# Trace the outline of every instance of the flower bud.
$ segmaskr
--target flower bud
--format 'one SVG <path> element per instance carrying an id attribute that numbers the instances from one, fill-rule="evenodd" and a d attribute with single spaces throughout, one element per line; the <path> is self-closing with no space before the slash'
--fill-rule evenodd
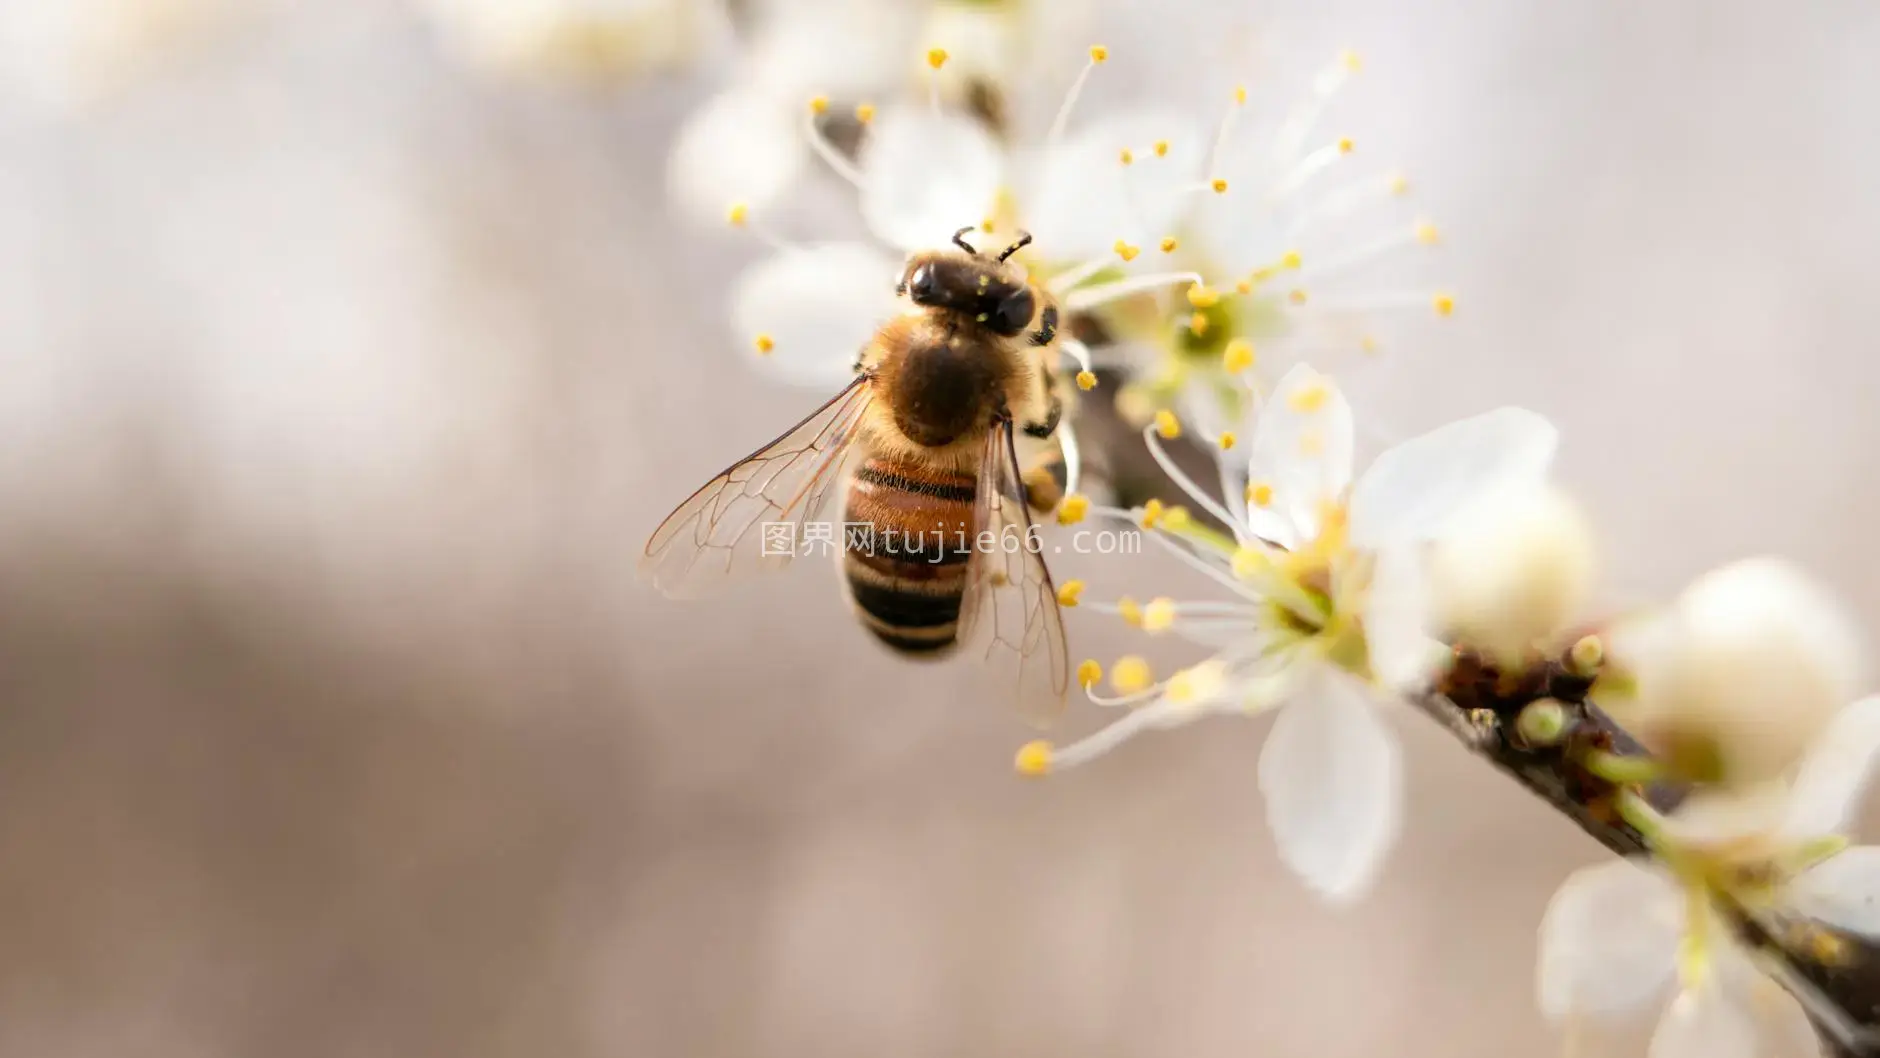
<path id="1" fill-rule="evenodd" d="M 1438 617 L 1463 643 L 1504 661 L 1520 658 L 1535 641 L 1557 634 L 1582 609 L 1593 574 L 1594 552 L 1590 527 L 1575 505 L 1558 490 L 1539 482 L 1526 482 L 1493 493 L 1459 514 L 1433 551 L 1432 574 Z"/>
<path id="2" fill-rule="evenodd" d="M 1857 634 L 1838 603 L 1791 564 L 1773 557 L 1734 562 L 1704 575 L 1687 587 L 1668 616 L 1645 633 L 1620 642 L 1637 677 L 1638 700 L 1619 716 L 1642 741 L 1690 779 L 1735 786 L 1769 781 L 1786 773 L 1857 689 L 1861 665 Z"/>

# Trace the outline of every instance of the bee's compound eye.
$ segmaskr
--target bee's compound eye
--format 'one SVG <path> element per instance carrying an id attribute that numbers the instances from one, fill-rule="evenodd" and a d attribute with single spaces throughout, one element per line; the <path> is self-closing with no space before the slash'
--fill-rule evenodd
<path id="1" fill-rule="evenodd" d="M 1029 289 L 1021 289 L 1000 301 L 991 315 L 989 325 L 998 333 L 1009 336 L 1017 335 L 1030 324 L 1035 308 L 1035 301 Z"/>
<path id="2" fill-rule="evenodd" d="M 935 296 L 936 278 L 931 264 L 921 264 L 909 274 L 904 284 L 911 298 L 917 303 L 930 303 Z"/>

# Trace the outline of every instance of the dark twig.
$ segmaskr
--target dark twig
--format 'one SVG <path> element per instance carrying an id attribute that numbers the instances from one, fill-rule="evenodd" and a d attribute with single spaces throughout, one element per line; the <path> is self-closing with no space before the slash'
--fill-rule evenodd
<path id="1" fill-rule="evenodd" d="M 1535 667 L 1526 675 L 1511 679 L 1467 655 L 1461 655 L 1443 685 L 1413 703 L 1466 747 L 1543 800 L 1608 849 L 1624 857 L 1649 854 L 1649 841 L 1615 811 L 1617 788 L 1575 765 L 1575 749 L 1591 746 L 1627 756 L 1643 755 L 1638 744 L 1586 698 L 1590 683 L 1557 662 Z M 1817 1028 L 1825 1054 L 1839 1058 L 1880 1058 L 1880 948 L 1864 939 L 1811 923 L 1804 929 L 1787 928 L 1795 923 L 1773 923 L 1740 907 L 1719 908 L 1745 946 L 1765 957 L 1777 981 L 1800 1001 Z M 1546 746 L 1524 745 L 1516 720 L 1528 704 L 1549 697 L 1564 706 L 1567 720 L 1563 742 Z M 1672 807 L 1679 792 L 1654 788 L 1650 799 L 1662 808 Z"/>

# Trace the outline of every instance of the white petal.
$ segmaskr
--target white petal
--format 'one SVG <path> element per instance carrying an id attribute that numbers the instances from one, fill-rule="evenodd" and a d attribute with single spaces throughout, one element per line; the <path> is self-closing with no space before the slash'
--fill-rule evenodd
<path id="1" fill-rule="evenodd" d="M 1694 789 L 1662 822 L 1667 837 L 1685 845 L 1714 848 L 1770 835 L 1778 829 L 1788 810 L 1789 794 L 1788 785 L 1777 780 L 1764 783 L 1724 788 L 1709 787 Z"/>
<path id="2" fill-rule="evenodd" d="M 1538 975 L 1539 1006 L 1548 1018 L 1559 1020 L 1574 1014 L 1610 1017 L 1640 1010 L 1657 999 L 1674 975 L 1682 918 L 1679 895 L 1662 876 L 1632 860 L 1622 860 L 1574 872 L 1552 897 L 1540 927 Z"/>
<path id="3" fill-rule="evenodd" d="M 1333 902 L 1347 902 L 1362 894 L 1399 832 L 1402 805 L 1400 749 L 1393 732 L 1387 729 L 1357 683 L 1326 669 L 1307 681 L 1293 701 L 1281 709 L 1260 753 L 1259 778 L 1269 824 L 1281 858 L 1311 887 Z"/>
<path id="4" fill-rule="evenodd" d="M 1823 1052 L 1819 1038 L 1802 1005 L 1758 966 L 1744 949 L 1736 943 L 1725 943 L 1715 949 L 1715 978 L 1722 990 L 1752 1022 L 1760 1043 L 1758 1054 L 1778 1058 L 1814 1058 Z"/>
<path id="5" fill-rule="evenodd" d="M 1282 378 L 1269 399 L 1260 410 L 1248 454 L 1248 483 L 1271 488 L 1269 503 L 1248 502 L 1249 523 L 1254 533 L 1290 548 L 1305 544 L 1317 536 L 1324 504 L 1338 499 L 1349 482 L 1352 464 L 1353 426 L 1350 406 L 1331 379 L 1300 363 Z"/>
<path id="6" fill-rule="evenodd" d="M 1839 929 L 1871 936 L 1880 936 L 1880 847 L 1858 846 L 1847 849 L 1810 869 L 1792 882 L 1786 894 L 1789 909 Z"/>
<path id="7" fill-rule="evenodd" d="M 898 263 L 863 243 L 831 243 L 776 254 L 748 268 L 738 281 L 734 294 L 733 319 L 740 343 L 758 360 L 760 367 L 791 383 L 832 392 L 851 378 L 854 358 L 876 328 L 896 311 L 893 287 Z M 756 351 L 760 334 L 775 343 L 767 354 Z"/>
<path id="8" fill-rule="evenodd" d="M 1523 478 L 1537 478 L 1545 473 L 1557 446 L 1557 430 L 1544 418 L 1526 409 L 1507 407 L 1455 422 L 1397 445 L 1379 455 L 1354 488 L 1350 513 L 1351 543 L 1358 548 L 1373 548 L 1388 543 L 1434 538 L 1455 513 L 1488 492 Z"/>
<path id="9" fill-rule="evenodd" d="M 1413 550 L 1396 548 L 1378 552 L 1362 617 L 1372 672 L 1384 687 L 1397 691 L 1410 692 L 1426 686 L 1449 652 L 1428 634 L 1432 610 L 1428 575 L 1421 557 Z"/>
<path id="10" fill-rule="evenodd" d="M 1073 261 L 1104 254 L 1120 239 L 1147 245 L 1174 233 L 1194 187 L 1199 183 L 1205 150 L 1200 129 L 1187 117 L 1175 112 L 1142 110 L 1118 113 L 1088 125 L 1054 145 L 1040 147 L 1024 156 L 1017 170 L 1027 175 L 1020 189 L 1021 225 L 1034 234 L 1039 253 L 1050 261 Z M 1120 151 L 1131 148 L 1139 159 L 1129 167 L 1120 164 Z M 1171 144 L 1166 157 L 1154 157 L 1151 147 L 1159 140 Z"/>
<path id="11" fill-rule="evenodd" d="M 743 63 L 753 85 L 799 114 L 813 95 L 824 95 L 836 100 L 858 100 L 893 87 L 911 72 L 916 57 L 915 36 L 918 23 L 907 5 L 881 3 L 877 0 L 795 0 L 782 10 L 768 11 Z"/>
<path id="12" fill-rule="evenodd" d="M 742 202 L 759 212 L 779 198 L 804 171 L 808 147 L 789 110 L 760 94 L 733 89 L 710 100 L 688 118 L 679 131 L 668 159 L 667 179 L 670 196 L 684 212 L 697 222 L 723 224 L 732 204 Z"/>
<path id="13" fill-rule="evenodd" d="M 1705 987 L 1681 993 L 1667 1011 L 1651 1041 L 1648 1058 L 1755 1058 L 1757 1038 L 1754 1023 L 1728 992 L 1714 982 Z"/>
<path id="14" fill-rule="evenodd" d="M 1816 740 L 1803 761 L 1795 781 L 1784 831 L 1795 837 L 1810 837 L 1841 833 L 1846 829 L 1880 752 L 1880 696 L 1863 698 L 1840 711 Z"/>
<path id="15" fill-rule="evenodd" d="M 993 210 L 1003 180 L 1003 158 L 997 144 L 980 124 L 955 114 L 933 114 L 927 107 L 891 107 L 877 117 L 859 156 L 865 183 L 861 195 L 861 214 L 873 233 L 893 246 L 910 251 L 946 246 L 952 234 L 960 228 L 981 223 Z"/>

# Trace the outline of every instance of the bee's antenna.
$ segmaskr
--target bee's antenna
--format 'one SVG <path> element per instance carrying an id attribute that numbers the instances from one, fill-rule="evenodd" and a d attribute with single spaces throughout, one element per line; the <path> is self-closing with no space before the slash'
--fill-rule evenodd
<path id="1" fill-rule="evenodd" d="M 968 225 L 955 232 L 952 237 L 952 243 L 971 255 L 977 257 L 977 250 L 972 246 L 964 241 L 962 237 L 965 233 L 974 230 L 975 225 Z"/>
<path id="2" fill-rule="evenodd" d="M 1002 263 L 1033 241 L 1031 233 L 1020 231 L 1019 239 L 1003 251 L 997 260 Z"/>

